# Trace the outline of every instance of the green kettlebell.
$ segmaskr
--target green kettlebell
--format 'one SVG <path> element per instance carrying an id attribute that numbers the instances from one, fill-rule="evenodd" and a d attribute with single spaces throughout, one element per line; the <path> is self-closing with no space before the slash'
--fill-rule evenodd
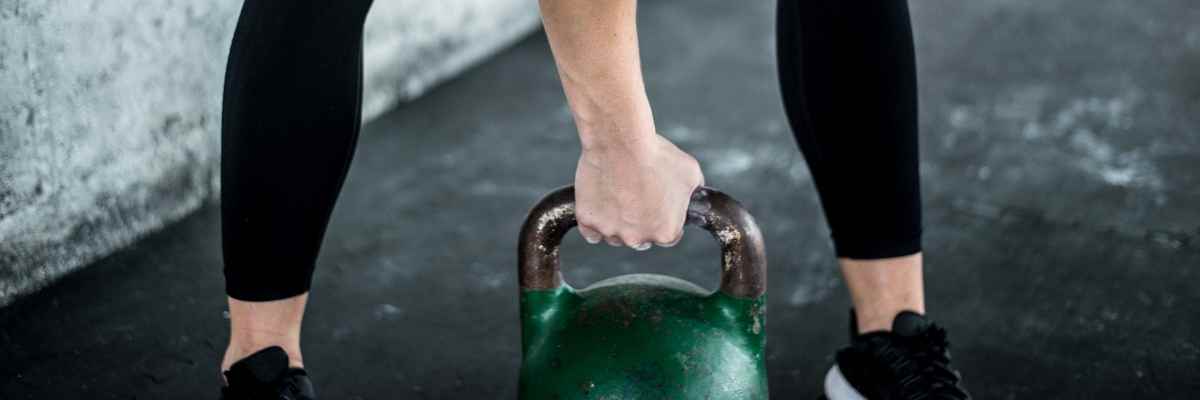
<path id="1" fill-rule="evenodd" d="M 521 230 L 518 253 L 523 360 L 520 373 L 519 397 L 527 400 L 560 399 L 766 399 L 768 395 L 764 358 L 766 311 L 766 258 L 761 234 L 751 215 L 731 197 L 710 188 L 699 188 L 692 194 L 686 222 L 709 231 L 718 241 L 722 251 L 720 289 L 712 293 L 683 279 L 653 274 L 632 274 L 606 279 L 579 291 L 564 283 L 559 267 L 559 246 L 564 235 L 576 225 L 573 187 L 568 186 L 549 193 L 531 210 Z"/>

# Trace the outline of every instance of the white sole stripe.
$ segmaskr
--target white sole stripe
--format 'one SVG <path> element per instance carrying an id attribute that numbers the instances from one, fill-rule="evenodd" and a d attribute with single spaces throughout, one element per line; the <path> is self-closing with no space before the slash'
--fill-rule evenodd
<path id="1" fill-rule="evenodd" d="M 824 389 L 826 397 L 830 400 L 866 400 L 845 378 L 836 364 L 829 370 L 824 381 Z"/>

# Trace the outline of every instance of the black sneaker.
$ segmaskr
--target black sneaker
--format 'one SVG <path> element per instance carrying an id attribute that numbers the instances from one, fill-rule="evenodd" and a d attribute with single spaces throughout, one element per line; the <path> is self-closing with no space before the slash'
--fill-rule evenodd
<path id="1" fill-rule="evenodd" d="M 916 400 L 920 399 L 937 400 L 968 400 L 970 396 L 960 383 L 961 375 L 949 365 L 950 357 L 945 330 L 919 314 L 909 311 L 902 312 L 894 318 L 892 332 L 874 332 L 858 335 L 853 310 L 851 314 L 851 345 L 836 353 L 836 363 L 826 375 L 824 385 L 825 394 L 829 400 Z"/>
<path id="2" fill-rule="evenodd" d="M 287 354 L 281 347 L 273 346 L 259 351 L 233 364 L 229 371 L 224 372 L 227 384 L 221 388 L 221 400 L 315 400 L 316 396 L 314 388 L 305 370 L 298 368 L 290 368 Z"/>

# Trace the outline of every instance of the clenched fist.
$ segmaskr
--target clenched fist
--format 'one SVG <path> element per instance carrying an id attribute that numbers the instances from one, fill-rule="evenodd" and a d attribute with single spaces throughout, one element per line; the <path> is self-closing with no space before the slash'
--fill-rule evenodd
<path id="1" fill-rule="evenodd" d="M 580 234 L 590 243 L 599 243 L 602 239 L 612 246 L 627 246 L 639 250 L 647 250 L 653 243 L 666 247 L 675 245 L 681 239 L 691 194 L 698 187 L 704 184 L 703 174 L 696 160 L 660 135 L 654 134 L 644 140 L 622 146 L 584 149 L 578 162 L 575 178 L 576 213 Z"/>

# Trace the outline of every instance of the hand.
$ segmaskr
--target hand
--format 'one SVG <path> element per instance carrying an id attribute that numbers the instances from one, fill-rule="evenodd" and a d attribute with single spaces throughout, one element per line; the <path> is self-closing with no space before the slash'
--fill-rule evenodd
<path id="1" fill-rule="evenodd" d="M 618 146 L 584 148 L 579 160 L 575 177 L 576 211 L 579 231 L 586 241 L 595 244 L 602 240 L 613 246 L 628 246 L 637 250 L 647 250 L 653 243 L 667 248 L 674 245 L 682 238 L 687 209 L 692 192 L 705 182 L 698 161 L 661 136 L 652 133 L 643 140 Z"/>

